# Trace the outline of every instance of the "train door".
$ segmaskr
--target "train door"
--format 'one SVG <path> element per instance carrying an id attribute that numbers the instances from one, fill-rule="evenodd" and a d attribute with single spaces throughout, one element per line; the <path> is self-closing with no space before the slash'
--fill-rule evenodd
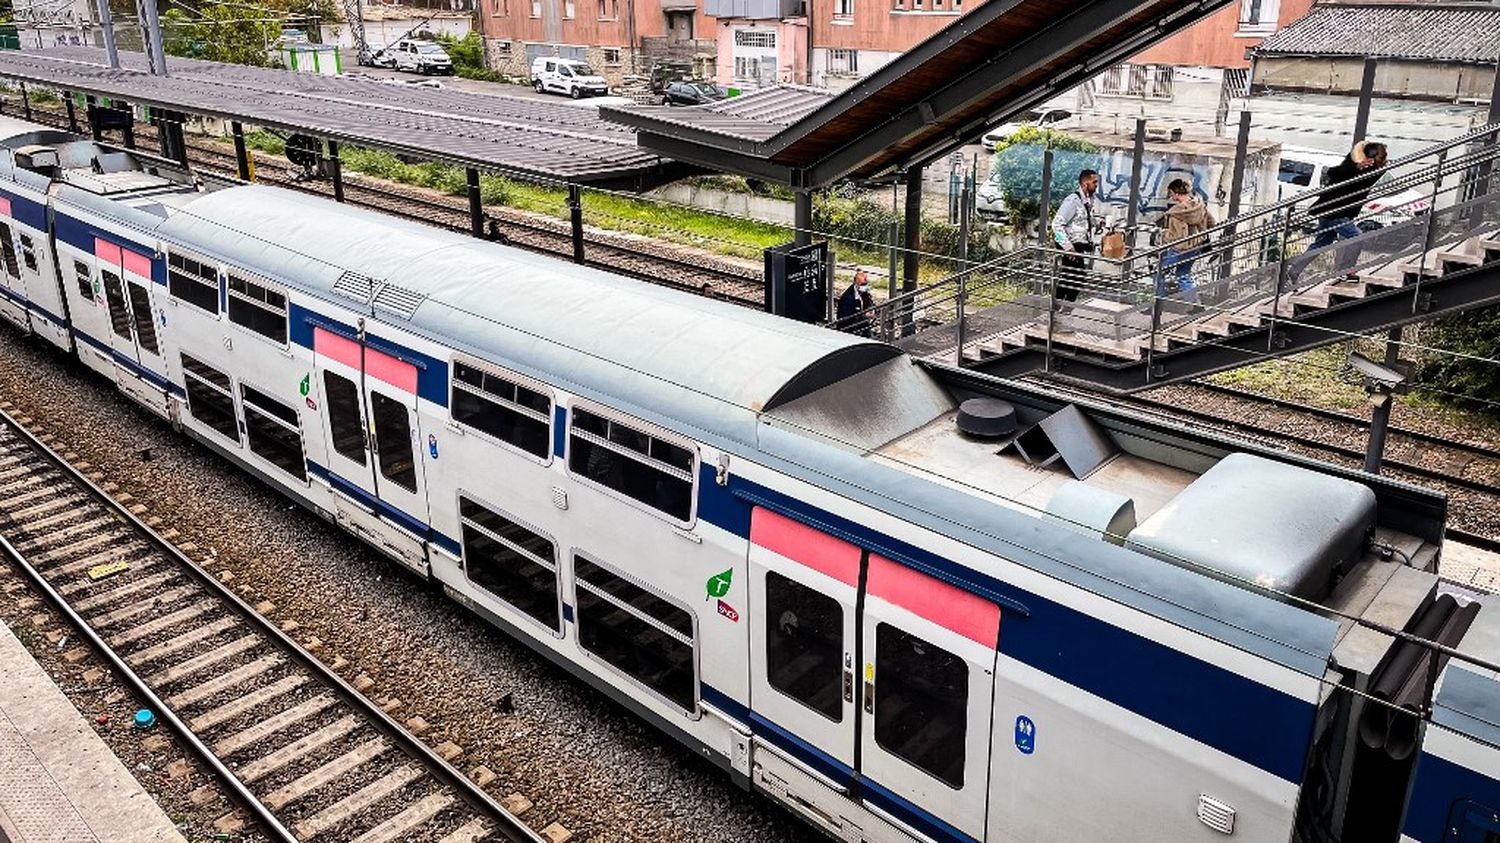
<path id="1" fill-rule="evenodd" d="M 867 558 L 860 644 L 861 713 L 859 738 L 861 791 L 867 805 L 906 821 L 918 831 L 925 825 L 981 840 L 985 829 L 992 708 L 1000 613 L 997 604 L 873 552 Z"/>
<path id="2" fill-rule="evenodd" d="M 855 680 L 858 595 L 863 553 L 862 549 L 770 511 L 758 507 L 752 512 L 750 558 L 751 618 L 751 707 L 758 730 L 794 735 L 802 749 L 803 760 L 846 789 L 854 778 L 856 729 Z"/>
<path id="3" fill-rule="evenodd" d="M 152 290 L 150 257 L 96 238 L 95 254 L 111 327 L 111 346 L 118 356 L 159 375 L 166 371 L 162 355 Z"/>
<path id="4" fill-rule="evenodd" d="M 327 424 L 329 469 L 339 505 L 336 514 L 343 526 L 367 537 L 413 569 L 425 572 L 425 544 L 429 517 L 422 463 L 417 454 L 416 398 L 417 374 L 414 366 L 350 338 L 319 328 L 313 329 L 316 369 Z"/>
<path id="5" fill-rule="evenodd" d="M 14 234 L 10 200 L 0 197 L 0 284 L 10 293 L 0 298 L 0 312 L 12 321 L 23 327 L 28 325 L 26 310 L 22 303 L 25 299 L 26 289 L 21 277 Z"/>

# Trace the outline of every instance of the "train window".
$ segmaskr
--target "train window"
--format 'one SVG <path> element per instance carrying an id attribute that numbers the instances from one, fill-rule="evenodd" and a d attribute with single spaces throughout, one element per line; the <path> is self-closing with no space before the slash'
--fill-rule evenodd
<path id="1" fill-rule="evenodd" d="M 19 270 L 12 231 L 9 225 L 0 222 L 0 255 L 3 259 L 5 272 L 12 277 L 19 277 Z"/>
<path id="2" fill-rule="evenodd" d="M 455 361 L 453 370 L 451 412 L 455 421 L 515 446 L 538 457 L 545 458 L 549 454 L 552 404 L 549 396 L 462 362 Z"/>
<path id="3" fill-rule="evenodd" d="M 557 633 L 561 633 L 559 583 L 552 541 L 467 498 L 459 498 L 465 573 L 472 582 Z"/>
<path id="4" fill-rule="evenodd" d="M 90 267 L 83 261 L 74 260 L 73 265 L 76 282 L 80 296 L 86 301 L 94 302 L 94 294 Z"/>
<path id="5" fill-rule="evenodd" d="M 251 451 L 298 480 L 305 482 L 307 478 L 301 426 L 298 413 L 295 409 L 251 387 L 241 384 L 241 395 L 248 445 Z"/>
<path id="6" fill-rule="evenodd" d="M 844 615 L 839 601 L 771 570 L 766 577 L 766 654 L 768 683 L 774 688 L 835 722 L 843 720 L 842 671 Z"/>
<path id="7" fill-rule="evenodd" d="M 928 642 L 883 622 L 876 629 L 876 678 L 878 683 L 874 709 L 874 732 L 877 743 L 886 750 L 955 788 L 962 788 L 965 767 L 969 669 L 962 659 Z"/>
<path id="8" fill-rule="evenodd" d="M 148 292 L 144 286 L 128 281 L 126 285 L 129 294 L 131 310 L 133 314 L 137 340 L 141 348 L 154 354 L 160 354 L 154 322 L 154 317 Z"/>
<path id="9" fill-rule="evenodd" d="M 239 434 L 234 407 L 231 383 L 227 375 L 184 353 L 181 357 L 189 411 L 192 417 L 239 445 Z"/>
<path id="10" fill-rule="evenodd" d="M 329 371 L 324 371 L 324 398 L 328 414 L 331 441 L 336 452 L 362 466 L 366 464 L 366 449 L 358 388 L 351 380 Z"/>
<path id="11" fill-rule="evenodd" d="M 228 277 L 228 312 L 230 320 L 281 344 L 287 344 L 287 311 L 285 294 L 269 287 L 230 273 Z"/>
<path id="12" fill-rule="evenodd" d="M 592 412 L 574 407 L 569 449 L 569 469 L 573 474 L 611 489 L 684 522 L 691 519 L 694 488 L 694 453 L 690 450 Z"/>
<path id="13" fill-rule="evenodd" d="M 370 408 L 372 425 L 380 473 L 388 479 L 412 492 L 416 491 L 416 472 L 407 407 L 402 402 L 372 391 Z"/>
<path id="14" fill-rule="evenodd" d="M 168 255 L 167 262 L 168 290 L 173 297 L 217 316 L 219 309 L 219 282 L 216 268 L 174 252 Z"/>
<path id="15" fill-rule="evenodd" d="M 626 676 L 689 713 L 697 710 L 695 620 L 690 612 L 580 555 L 573 555 L 579 646 Z"/>
<path id="16" fill-rule="evenodd" d="M 118 274 L 109 270 L 101 270 L 101 275 L 112 326 L 114 333 L 123 339 L 132 340 L 131 328 L 132 318 L 127 309 L 122 280 Z"/>
<path id="17" fill-rule="evenodd" d="M 21 248 L 21 257 L 26 267 L 33 272 L 38 272 L 39 268 L 34 244 L 30 236 L 22 233 L 19 237 Z"/>

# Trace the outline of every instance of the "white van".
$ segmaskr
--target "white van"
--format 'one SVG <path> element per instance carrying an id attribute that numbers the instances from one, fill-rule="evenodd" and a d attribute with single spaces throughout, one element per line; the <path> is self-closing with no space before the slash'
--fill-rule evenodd
<path id="1" fill-rule="evenodd" d="M 595 71 L 584 61 L 551 57 L 538 57 L 532 62 L 531 75 L 533 87 L 538 93 L 547 92 L 564 93 L 576 99 L 586 96 L 601 96 L 608 93 L 607 81 Z"/>
<path id="2" fill-rule="evenodd" d="M 1344 155 L 1304 147 L 1282 146 L 1278 175 L 1278 202 L 1307 192 L 1308 197 L 1296 204 L 1299 209 L 1306 210 L 1314 199 L 1312 192 L 1324 186 L 1327 172 L 1342 162 Z M 1384 195 L 1381 187 L 1376 184 L 1375 194 L 1361 211 L 1360 226 L 1368 230 L 1405 221 L 1429 208 L 1429 197 L 1414 188 Z M 1390 178 L 1388 173 L 1381 181 Z"/>
<path id="3" fill-rule="evenodd" d="M 394 66 L 397 70 L 427 74 L 437 74 L 450 75 L 454 73 L 452 61 L 442 46 L 434 41 L 417 39 L 403 39 L 386 51 L 394 55 Z"/>

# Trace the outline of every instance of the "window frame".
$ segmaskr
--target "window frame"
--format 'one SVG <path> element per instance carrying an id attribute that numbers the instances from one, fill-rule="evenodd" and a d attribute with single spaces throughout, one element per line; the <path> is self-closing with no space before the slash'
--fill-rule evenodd
<path id="1" fill-rule="evenodd" d="M 227 265 L 224 270 L 224 313 L 229 323 L 280 349 L 288 349 L 290 341 L 290 298 L 287 286 L 273 281 L 258 273 L 247 271 Z M 270 312 L 272 307 L 269 302 L 252 298 L 233 289 L 233 282 L 237 279 L 281 295 L 284 303 L 281 307 L 283 322 L 283 337 L 279 340 L 233 318 L 230 307 L 237 297 L 251 307 Z"/>
<path id="2" fill-rule="evenodd" d="M 463 435 L 476 435 L 485 440 L 499 445 L 542 466 L 550 466 L 555 458 L 555 423 L 558 404 L 556 394 L 550 386 L 534 379 L 517 374 L 510 370 L 468 355 L 455 354 L 449 360 L 448 423 L 461 427 Z M 546 455 L 543 457 L 456 418 L 454 394 L 456 390 L 467 392 L 528 416 L 535 411 L 466 383 L 461 382 L 457 375 L 457 368 L 460 364 L 542 395 L 548 399 L 546 446 Z"/>
<path id="3" fill-rule="evenodd" d="M 893 672 L 899 677 L 900 671 L 894 666 L 881 664 L 882 655 L 890 646 L 881 647 L 881 630 L 889 630 L 898 635 L 921 642 L 928 648 L 939 650 L 956 663 L 963 673 L 963 703 L 959 708 L 961 729 L 957 746 L 966 753 L 959 764 L 959 781 L 955 783 L 904 752 L 902 747 L 890 745 L 883 739 L 880 718 L 882 701 L 889 698 L 891 692 L 884 690 L 888 685 L 877 684 L 874 702 L 874 710 L 870 715 L 870 734 L 879 750 L 955 792 L 962 792 L 969 783 L 965 779 L 968 765 L 969 707 L 972 702 L 972 667 L 966 658 L 949 647 L 935 642 L 929 634 L 913 631 L 908 625 L 882 618 L 875 618 L 872 638 L 875 644 L 874 661 L 877 682 L 890 683 L 889 677 Z"/>
<path id="4" fill-rule="evenodd" d="M 28 270 L 37 274 L 41 274 L 40 266 L 34 239 L 24 231 L 18 231 L 17 236 L 19 241 L 21 264 Z"/>
<path id="5" fill-rule="evenodd" d="M 688 438 L 651 423 L 587 400 L 575 399 L 568 406 L 563 463 L 569 477 L 684 530 L 690 530 L 696 525 L 698 513 L 698 477 L 703 460 L 698 443 Z M 612 422 L 617 422 L 642 434 L 688 450 L 692 456 L 692 467 L 687 471 L 689 484 L 690 507 L 687 519 L 680 521 L 671 513 L 636 499 L 625 493 L 573 471 L 571 465 L 576 413 L 579 409 Z M 579 430 L 580 434 L 596 446 L 601 446 L 629 459 L 633 459 L 651 468 L 663 468 L 669 473 L 683 470 L 658 460 L 636 452 L 590 432 Z"/>
<path id="6" fill-rule="evenodd" d="M 164 262 L 166 268 L 167 282 L 166 287 L 168 300 L 175 303 L 188 305 L 203 314 L 209 315 L 216 319 L 224 319 L 227 315 L 226 287 L 227 279 L 217 260 L 206 259 L 199 253 L 169 245 Z M 195 302 L 177 295 L 173 290 L 172 277 L 174 273 L 187 274 L 172 265 L 173 257 L 183 260 L 187 260 L 212 269 L 214 273 L 215 302 L 213 311 L 205 309 Z M 207 286 L 206 280 L 199 277 L 203 282 L 203 286 Z"/>
<path id="7" fill-rule="evenodd" d="M 563 550 L 553 535 L 503 508 L 492 505 L 485 497 L 473 493 L 461 486 L 456 492 L 455 497 L 459 528 L 459 562 L 465 581 L 491 599 L 504 605 L 512 611 L 560 640 L 565 639 L 568 622 L 565 611 L 565 590 L 561 559 Z M 487 528 L 465 517 L 461 511 L 466 500 L 550 542 L 552 546 L 552 557 L 545 566 L 550 565 L 556 582 L 555 592 L 558 626 L 553 628 L 484 586 L 470 575 L 468 550 L 463 538 L 463 527 L 468 526 L 480 531 L 490 538 L 531 559 L 537 560 L 534 554 L 495 534 Z"/>
<path id="8" fill-rule="evenodd" d="M 93 275 L 93 267 L 83 260 L 75 257 L 72 260 L 74 276 L 74 280 L 78 294 L 92 305 L 98 304 L 93 287 L 94 282 Z"/>
<path id="9" fill-rule="evenodd" d="M 233 440 L 235 447 L 242 447 L 245 443 L 244 433 L 240 428 L 240 412 L 238 406 L 235 379 L 227 372 L 202 360 L 199 356 L 179 349 L 178 362 L 183 372 L 185 396 L 183 402 L 187 409 L 189 417 L 205 428 L 228 441 L 229 436 L 192 411 L 191 394 L 189 378 L 227 398 L 231 410 L 230 419 L 234 422 L 235 434 Z M 229 391 L 196 373 L 185 363 L 187 359 L 218 373 L 229 381 Z"/>
<path id="10" fill-rule="evenodd" d="M 282 402 L 272 391 L 239 378 L 235 383 L 239 407 L 239 419 L 245 450 L 292 479 L 305 486 L 310 484 L 310 473 L 308 469 L 307 433 L 302 408 L 295 404 Z M 262 418 L 285 429 L 296 433 L 301 447 L 302 463 L 302 474 L 300 478 L 283 469 L 271 459 L 255 449 L 251 439 L 248 413 L 253 412 Z M 249 399 L 244 393 L 247 388 L 288 409 L 297 417 L 298 422 L 295 428 L 284 419 L 276 416 Z"/>
<path id="11" fill-rule="evenodd" d="M 14 221 L 0 220 L 0 263 L 9 277 L 19 280 L 20 276 L 20 263 L 14 239 Z"/>
<path id="12" fill-rule="evenodd" d="M 811 713 L 834 725 L 844 724 L 845 699 L 842 689 L 844 678 L 843 666 L 839 658 L 844 652 L 844 635 L 847 606 L 837 598 L 774 568 L 765 570 L 764 589 L 767 625 L 763 639 L 760 644 L 765 662 L 765 679 L 767 687 Z M 836 620 L 838 643 L 833 672 L 835 692 L 834 703 L 839 712 L 836 717 L 814 706 L 811 702 L 778 683 L 778 675 L 773 666 L 781 657 L 773 655 L 772 608 L 774 604 L 773 593 L 773 576 L 792 588 L 801 590 L 831 604 L 838 612 Z"/>
<path id="13" fill-rule="evenodd" d="M 601 589 L 582 580 L 576 573 L 576 560 L 581 558 L 640 589 L 687 614 L 692 624 L 692 635 L 689 644 L 692 650 L 694 699 L 692 709 L 686 709 L 657 690 L 617 667 L 583 645 L 583 636 L 580 630 L 575 630 L 575 640 L 581 653 L 632 685 L 645 691 L 666 705 L 695 721 L 703 718 L 702 695 L 702 630 L 700 618 L 691 606 L 660 589 L 580 548 L 572 547 L 568 555 L 575 628 L 580 625 L 578 591 L 581 587 L 672 637 L 680 635 L 676 630 L 663 630 L 661 622 L 630 606 L 624 606 L 611 595 L 601 593 Z"/>

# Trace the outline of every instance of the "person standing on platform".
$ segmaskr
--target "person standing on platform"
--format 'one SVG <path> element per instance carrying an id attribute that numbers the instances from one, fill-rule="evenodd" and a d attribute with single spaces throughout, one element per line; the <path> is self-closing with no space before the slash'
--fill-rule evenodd
<path id="1" fill-rule="evenodd" d="M 1057 299 L 1070 302 L 1076 301 L 1080 288 L 1079 282 L 1090 266 L 1087 256 L 1096 252 L 1096 233 L 1103 223 L 1096 194 L 1099 182 L 1098 172 L 1085 168 L 1078 175 L 1078 189 L 1064 199 L 1051 221 L 1053 238 L 1059 248 L 1067 253 L 1059 257 L 1061 269 L 1056 291 Z"/>
<path id="2" fill-rule="evenodd" d="M 863 270 L 858 270 L 851 285 L 838 299 L 836 313 L 836 326 L 839 330 L 865 337 L 871 336 L 873 311 L 875 304 L 870 288 L 868 274 Z"/>

